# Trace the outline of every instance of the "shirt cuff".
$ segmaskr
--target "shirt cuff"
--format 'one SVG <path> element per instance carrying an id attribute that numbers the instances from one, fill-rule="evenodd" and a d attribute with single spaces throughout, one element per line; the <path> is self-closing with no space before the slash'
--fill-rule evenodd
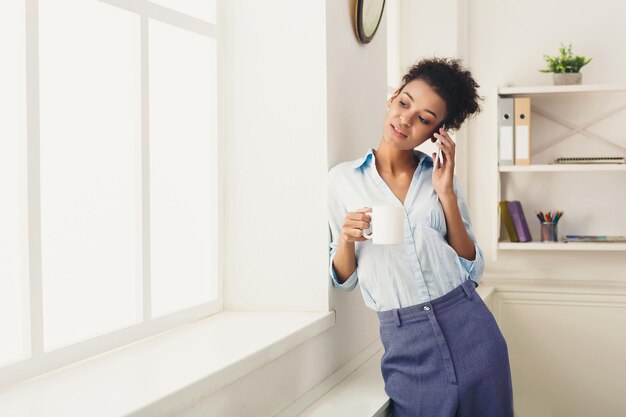
<path id="1" fill-rule="evenodd" d="M 471 261 L 459 256 L 459 259 L 462 266 L 467 272 L 471 274 L 471 272 L 473 269 L 477 259 L 477 255 L 475 258 L 475 259 Z"/>
<path id="2" fill-rule="evenodd" d="M 330 256 L 330 275 L 334 286 L 340 289 L 348 292 L 353 290 L 356 286 L 358 279 L 357 271 L 356 269 L 346 281 L 342 283 L 340 283 L 336 275 L 333 265 L 334 253 Z"/>
<path id="3" fill-rule="evenodd" d="M 474 241 L 475 252 L 475 256 L 474 260 L 469 260 L 460 256 L 458 256 L 460 264 L 463 268 L 469 275 L 470 279 L 472 279 L 477 287 L 479 284 L 480 276 L 482 272 L 482 264 L 483 262 L 482 253 L 476 243 Z"/>

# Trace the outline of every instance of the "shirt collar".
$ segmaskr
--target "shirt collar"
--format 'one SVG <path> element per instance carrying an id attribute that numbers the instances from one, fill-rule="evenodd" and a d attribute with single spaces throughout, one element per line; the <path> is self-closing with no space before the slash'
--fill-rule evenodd
<path id="1" fill-rule="evenodd" d="M 369 164 L 371 160 L 375 157 L 373 148 L 369 148 L 368 152 L 362 157 L 354 161 L 352 165 L 354 169 L 360 168 L 365 165 Z M 424 153 L 416 149 L 413 150 L 415 156 L 418 161 L 418 166 L 420 162 L 426 166 L 424 167 L 430 167 L 434 166 L 433 162 L 431 157 Z"/>
<path id="2" fill-rule="evenodd" d="M 368 163 L 373 158 L 374 158 L 373 148 L 369 148 L 368 152 L 362 157 L 354 161 L 352 165 L 352 167 L 356 169 Z"/>

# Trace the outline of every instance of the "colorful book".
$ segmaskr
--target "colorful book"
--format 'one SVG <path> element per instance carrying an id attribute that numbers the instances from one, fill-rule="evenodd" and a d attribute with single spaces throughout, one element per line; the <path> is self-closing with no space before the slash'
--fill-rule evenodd
<path id="1" fill-rule="evenodd" d="M 532 237 L 530 233 L 526 219 L 523 212 L 522 206 L 520 201 L 509 201 L 508 204 L 508 209 L 512 218 L 513 223 L 520 242 L 527 242 L 532 241 Z"/>
<path id="2" fill-rule="evenodd" d="M 499 204 L 501 217 L 503 221 L 509 237 L 511 242 L 519 242 L 519 240 L 508 206 L 508 201 L 501 201 Z"/>

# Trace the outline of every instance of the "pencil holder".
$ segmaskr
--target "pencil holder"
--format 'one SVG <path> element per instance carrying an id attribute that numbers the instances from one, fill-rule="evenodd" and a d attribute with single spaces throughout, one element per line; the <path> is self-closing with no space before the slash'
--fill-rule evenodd
<path id="1" fill-rule="evenodd" d="M 557 242 L 558 240 L 557 226 L 557 222 L 541 222 L 541 242 Z"/>

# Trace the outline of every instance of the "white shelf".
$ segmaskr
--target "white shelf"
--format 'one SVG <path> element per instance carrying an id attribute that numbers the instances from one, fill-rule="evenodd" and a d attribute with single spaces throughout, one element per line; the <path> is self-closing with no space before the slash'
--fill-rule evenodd
<path id="1" fill-rule="evenodd" d="M 626 164 L 535 164 L 533 165 L 508 165 L 499 166 L 499 171 L 502 172 L 587 172 L 610 171 L 626 171 Z"/>
<path id="2" fill-rule="evenodd" d="M 513 95 L 536 94 L 554 94 L 571 93 L 614 92 L 626 92 L 626 84 L 593 84 L 589 85 L 564 85 L 530 86 L 508 87 L 501 87 L 497 90 L 499 95 Z"/>
<path id="3" fill-rule="evenodd" d="M 608 242 L 570 242 L 566 243 L 562 242 L 498 242 L 498 250 L 548 250 L 552 251 L 556 250 L 561 251 L 626 251 L 626 243 Z"/>

